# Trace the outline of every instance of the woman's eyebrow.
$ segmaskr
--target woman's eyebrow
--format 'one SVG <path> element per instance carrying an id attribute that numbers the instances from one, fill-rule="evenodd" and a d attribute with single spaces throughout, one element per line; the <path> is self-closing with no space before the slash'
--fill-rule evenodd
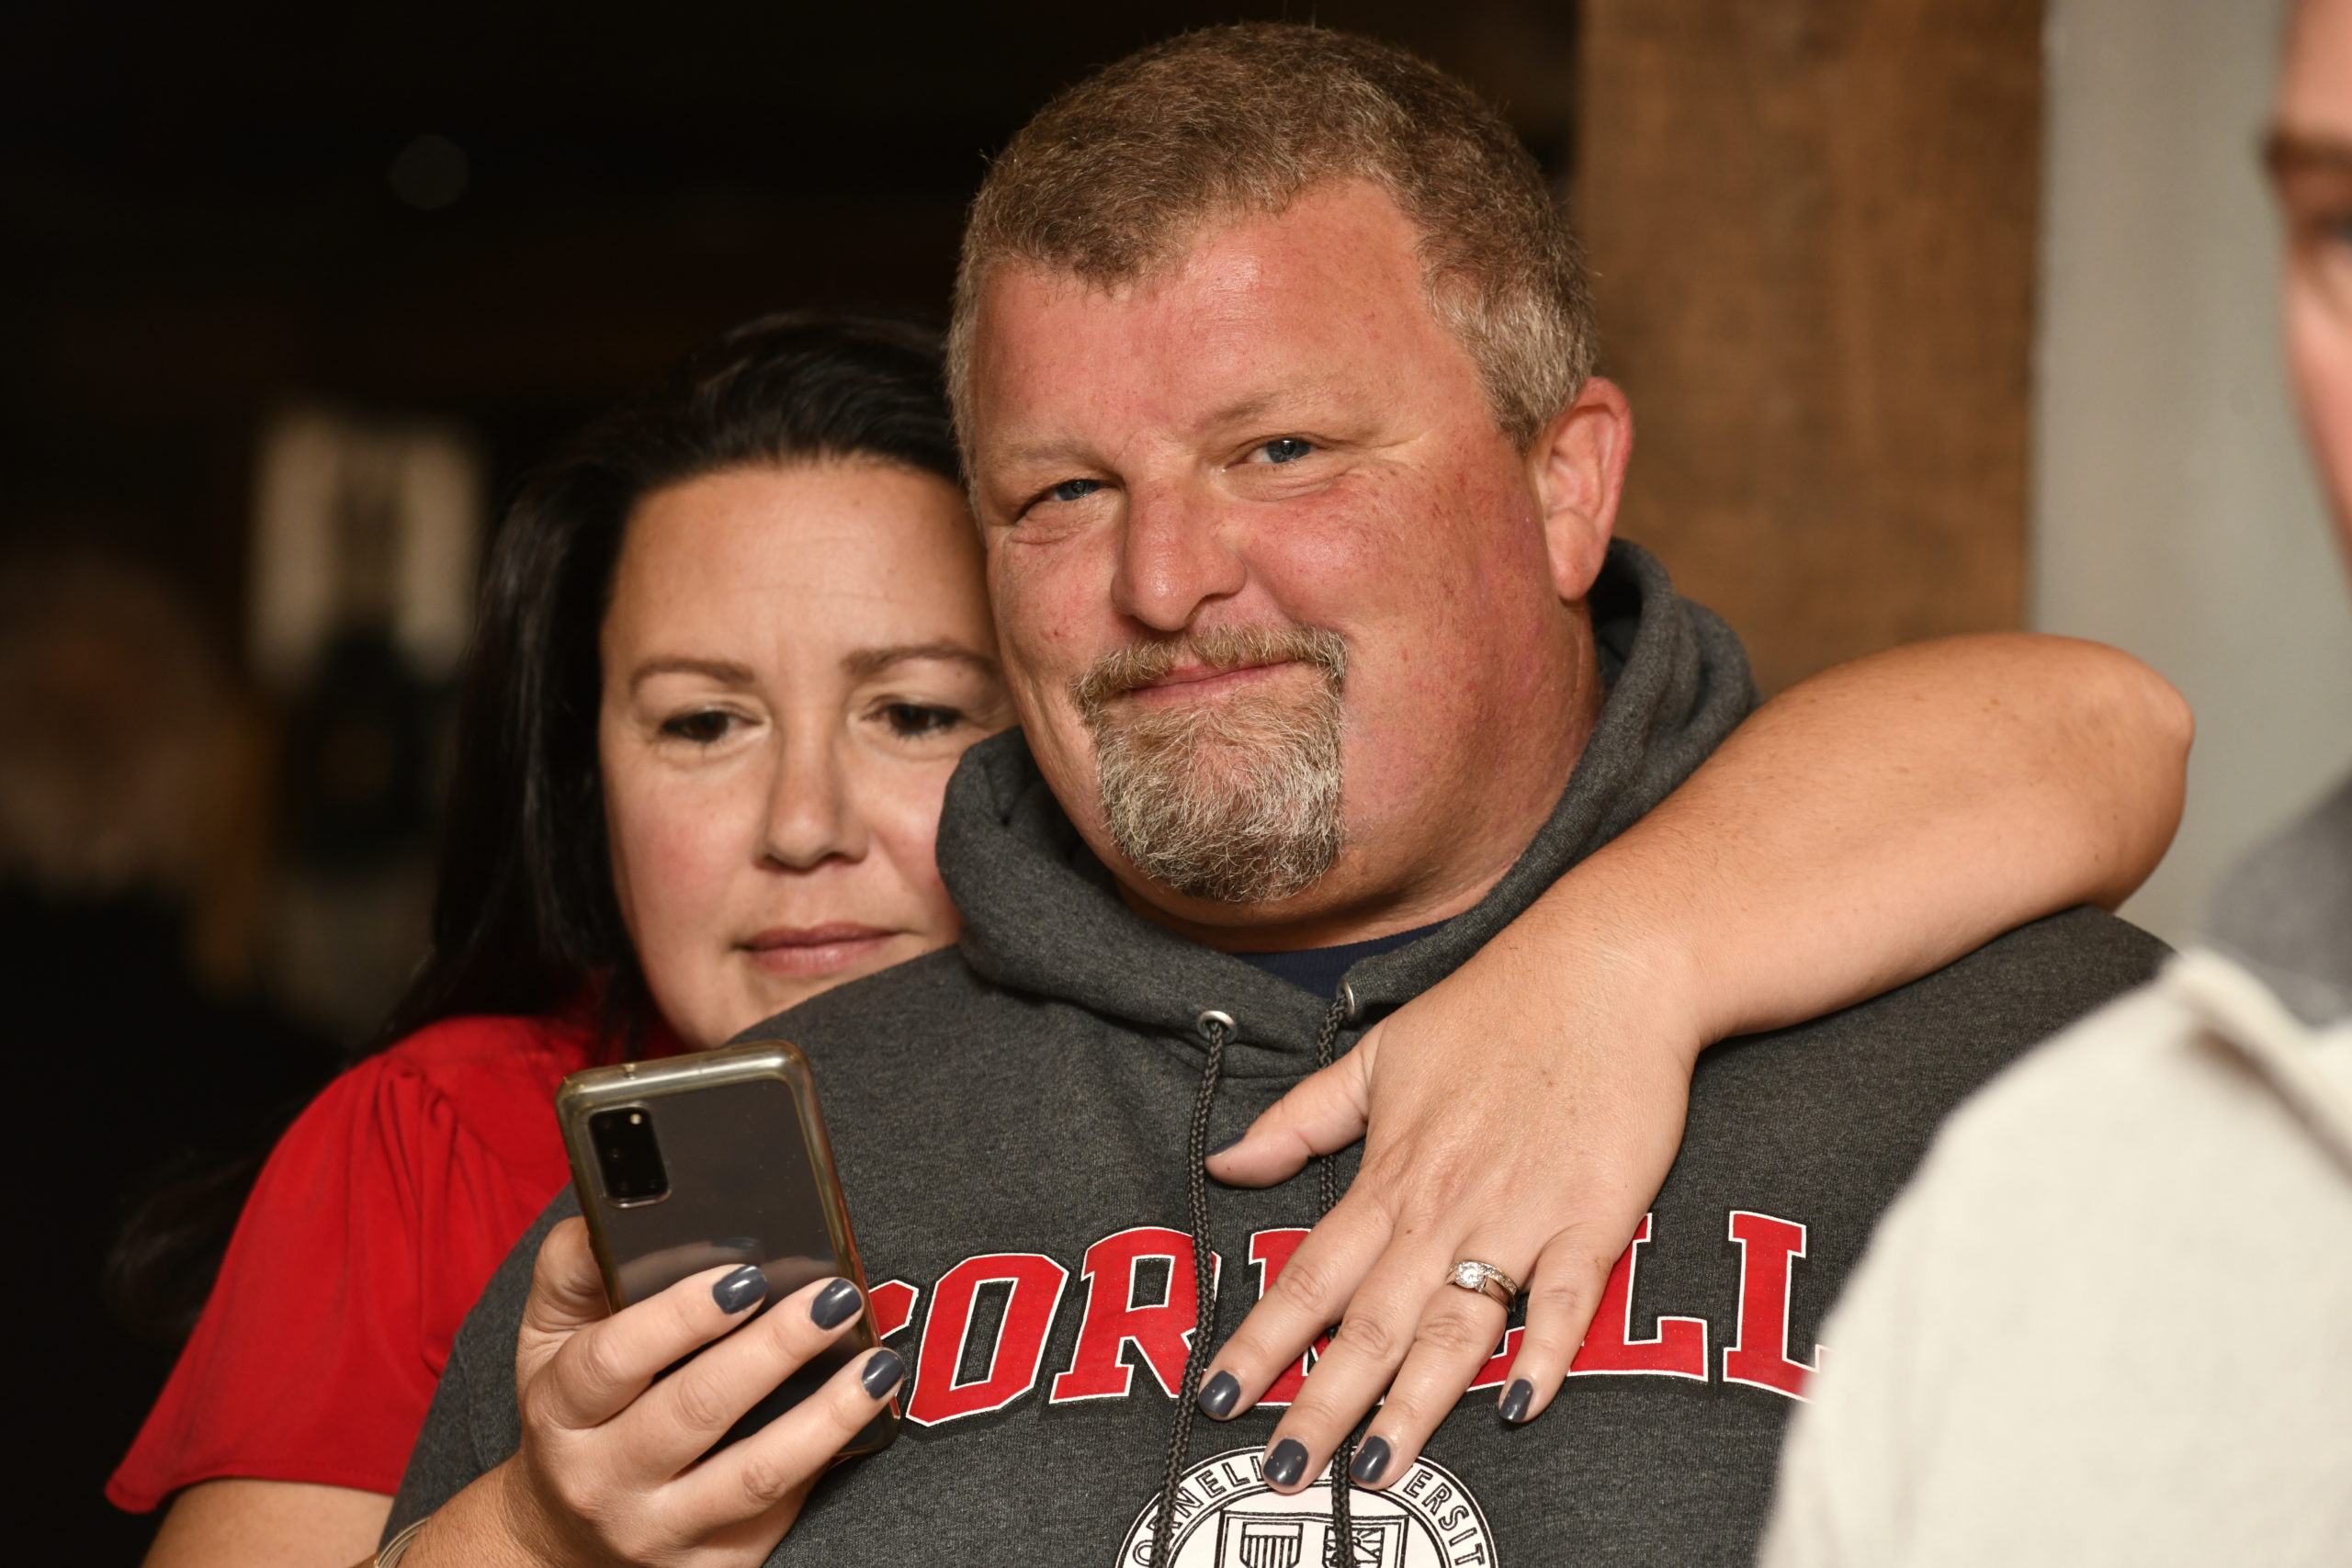
<path id="1" fill-rule="evenodd" d="M 898 664 L 912 660 L 935 660 L 962 663 L 993 679 L 1000 673 L 995 660 L 957 643 L 943 640 L 919 644 L 898 645 L 855 650 L 842 657 L 842 670 L 854 679 L 868 679 Z"/>
<path id="2" fill-rule="evenodd" d="M 753 673 L 748 666 L 730 661 L 679 656 L 651 658 L 638 665 L 630 675 L 630 686 L 633 691 L 651 678 L 671 673 L 699 674 L 727 684 L 747 685 L 752 682 Z"/>

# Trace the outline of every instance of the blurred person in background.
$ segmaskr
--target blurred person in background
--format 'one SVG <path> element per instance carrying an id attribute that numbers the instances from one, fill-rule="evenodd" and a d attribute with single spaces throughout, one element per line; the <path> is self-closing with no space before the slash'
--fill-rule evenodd
<path id="1" fill-rule="evenodd" d="M 710 1047 L 806 997 L 957 940 L 958 921 L 932 855 L 945 781 L 970 743 L 1009 724 L 975 528 L 964 504 L 933 340 L 893 321 L 790 314 L 750 325 L 690 360 L 665 393 L 598 426 L 529 487 L 496 543 L 466 689 L 433 956 L 389 1029 L 390 1047 L 334 1084 L 287 1136 L 253 1201 L 200 1329 L 110 1492 L 127 1508 L 173 1504 L 153 1563 L 344 1563 L 370 1550 L 458 1324 L 493 1268 L 568 1176 L 549 1106 L 561 1077 L 591 1063 Z M 2086 899 L 2119 900 L 2154 863 L 2176 815 L 2185 736 L 2160 682 L 2103 649 L 2046 639 L 1987 637 L 1888 656 L 1814 682 L 1767 708 L 1658 834 L 1623 841 L 1658 877 L 1702 854 L 1711 800 L 1804 797 L 1788 842 L 1768 847 L 1781 870 L 1875 863 L 1850 882 L 1824 876 L 1773 916 L 1849 931 L 1871 986 L 1894 984 L 2026 917 Z M 1527 988 L 1491 1019 L 1493 981 L 1475 968 L 1383 1026 L 1389 1047 L 1560 1060 L 1555 1033 L 1527 1028 Z M 1592 955 L 1562 951 L 1539 982 L 1564 1010 L 1623 991 L 1628 1010 L 1667 1011 Z M 1675 1135 L 1680 1096 L 1668 1072 L 1662 1093 L 1594 1094 L 1593 1123 L 1627 1119 L 1645 1140 Z M 1606 884 L 1572 874 L 1555 898 L 1629 905 Z M 1381 1132 L 1435 1113 L 1402 1094 L 1381 1105 Z M 1919 867 L 1950 855 L 1972 874 L 1924 878 Z M 1473 1102 L 1491 1135 L 1514 1107 Z M 1539 1163 L 1573 1127 L 1526 1139 Z M 1699 967 L 1697 979 L 1736 988 L 1740 972 Z M 1430 1159 L 1409 1179 L 1439 1182 L 1453 1168 Z M 1545 928 L 1532 912 L 1522 933 L 1542 953 Z"/>
<path id="2" fill-rule="evenodd" d="M 2338 1564 L 2352 1557 L 2352 781 L 2224 878 L 2209 908 L 2205 943 L 2179 955 L 2156 980 L 2030 1055 L 1955 1115 L 1911 1188 L 1890 1213 L 1821 1337 L 1834 1353 L 1792 1434 L 1763 1561 L 1772 1568 L 1821 1564 Z M 2296 393 L 2344 548 L 2352 555 L 2352 0 L 2303 0 L 2294 9 L 2267 156 L 2287 226 L 2283 319 Z"/>
<path id="3" fill-rule="evenodd" d="M 135 1562 L 153 1527 L 105 1506 L 94 1484 L 130 1439 L 189 1330 L 268 1135 L 333 1070 L 331 1049 L 244 993 L 220 953 L 235 946 L 237 909 L 221 906 L 251 879 L 234 863 L 233 795 L 243 761 L 240 697 L 203 627 L 182 598 L 151 572 L 94 553 L 62 553 L 0 559 L 0 953 L 19 1069 L 5 1145 L 42 1242 L 9 1249 L 7 1294 L 19 1344 L 41 1346 L 15 1374 L 25 1410 L 41 1410 L 38 1439 L 17 1444 L 13 1484 L 46 1503 L 26 1529 L 68 1561 Z M 141 1214 L 133 1243 L 107 1258 L 107 1241 L 133 1208 Z"/>

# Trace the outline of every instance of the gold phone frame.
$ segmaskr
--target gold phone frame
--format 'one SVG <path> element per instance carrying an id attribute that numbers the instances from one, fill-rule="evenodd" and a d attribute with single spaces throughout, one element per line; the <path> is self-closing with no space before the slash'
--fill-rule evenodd
<path id="1" fill-rule="evenodd" d="M 789 1042 L 775 1041 L 746 1043 L 648 1061 L 633 1061 L 580 1070 L 567 1077 L 557 1092 L 556 1110 L 577 1195 L 610 1305 L 622 1308 L 617 1271 L 593 1183 L 596 1163 L 588 1128 L 590 1116 L 603 1110 L 734 1083 L 768 1079 L 783 1081 L 790 1093 L 810 1161 L 820 1208 L 841 1277 L 849 1279 L 866 1298 L 868 1287 L 820 1106 L 813 1076 L 803 1053 Z M 903 1385 L 885 1404 L 884 1431 L 877 1440 L 843 1448 L 834 1462 L 878 1451 L 894 1440 L 902 1417 Z M 849 1333 L 866 1352 L 881 1347 L 869 1310 L 861 1314 Z"/>

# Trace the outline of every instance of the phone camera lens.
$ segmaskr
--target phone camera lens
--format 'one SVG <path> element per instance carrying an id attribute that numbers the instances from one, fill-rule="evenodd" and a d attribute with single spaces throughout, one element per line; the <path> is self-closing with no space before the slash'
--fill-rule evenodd
<path id="1" fill-rule="evenodd" d="M 607 1196 L 618 1203 L 650 1202 L 668 1195 L 668 1181 L 650 1114 L 640 1106 L 599 1112 L 590 1118 L 590 1135 L 603 1171 Z"/>

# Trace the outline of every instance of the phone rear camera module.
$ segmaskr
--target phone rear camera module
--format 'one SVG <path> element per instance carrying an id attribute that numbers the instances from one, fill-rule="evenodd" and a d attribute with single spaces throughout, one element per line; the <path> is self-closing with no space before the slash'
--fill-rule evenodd
<path id="1" fill-rule="evenodd" d="M 656 1201 L 669 1195 L 669 1182 L 655 1136 L 650 1114 L 643 1106 L 628 1106 L 598 1112 L 590 1118 L 590 1133 L 605 1193 L 616 1204 L 625 1206 Z"/>

